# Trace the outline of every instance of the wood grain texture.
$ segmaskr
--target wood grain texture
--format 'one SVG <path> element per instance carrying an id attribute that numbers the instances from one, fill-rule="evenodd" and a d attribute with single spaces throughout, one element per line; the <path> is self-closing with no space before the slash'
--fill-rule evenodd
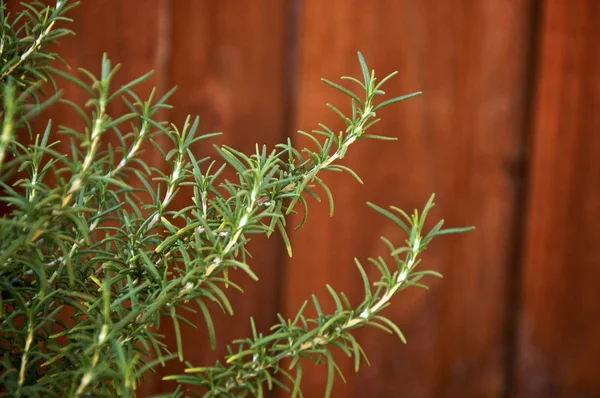
<path id="1" fill-rule="evenodd" d="M 522 299 L 520 317 L 516 397 L 600 397 L 600 381 L 598 370 L 600 366 L 600 312 L 598 287 L 600 283 L 600 233 L 596 225 L 600 217 L 600 90 L 600 55 L 598 51 L 600 4 L 594 0 L 570 2 L 548 0 L 543 3 L 535 110 L 530 190 L 528 203 L 526 244 L 523 259 Z"/>
<path id="2" fill-rule="evenodd" d="M 360 74 L 355 53 L 359 49 L 380 76 L 397 69 L 400 75 L 387 85 L 386 92 L 396 95 L 422 90 L 425 95 L 377 113 L 382 120 L 376 132 L 399 137 L 398 143 L 360 142 L 351 148 L 344 163 L 359 172 L 366 184 L 360 187 L 351 177 L 327 176 L 336 200 L 336 215 L 329 220 L 325 203 L 311 208 L 307 226 L 292 235 L 295 251 L 286 280 L 286 314 L 291 316 L 312 293 L 327 301 L 326 282 L 347 293 L 355 303 L 362 298 L 361 280 L 352 260 L 386 253 L 379 239 L 382 234 L 399 243 L 404 239 L 396 228 L 366 208 L 366 200 L 385 206 L 396 205 L 408 210 L 424 205 L 431 192 L 436 192 L 438 205 L 431 217 L 445 218 L 448 226 L 477 225 L 477 231 L 465 236 L 444 238 L 433 243 L 422 264 L 445 274 L 443 280 L 428 280 L 432 291 L 404 291 L 384 313 L 401 326 L 409 342 L 408 346 L 376 330 L 360 330 L 356 333 L 373 365 L 354 375 L 350 361 L 340 357 L 340 363 L 349 383 L 337 382 L 333 396 L 408 397 L 498 397 L 502 395 L 504 342 L 507 265 L 513 258 L 513 238 L 520 181 L 513 172 L 521 167 L 528 65 L 530 2 L 480 1 L 476 2 L 400 1 L 330 1 L 304 0 L 300 21 L 299 90 L 294 124 L 304 130 L 316 127 L 318 121 L 340 129 L 337 119 L 324 108 L 327 101 L 350 107 L 318 78 L 334 79 L 343 74 Z M 303 387 L 305 396 L 320 396 L 324 390 L 325 369 L 307 366 Z M 298 138 L 298 146 L 309 144 Z"/>
<path id="3" fill-rule="evenodd" d="M 169 68 L 169 83 L 179 87 L 173 101 L 175 107 L 168 119 L 181 126 L 187 114 L 200 115 L 200 132 L 222 131 L 224 135 L 210 141 L 200 141 L 194 151 L 196 158 L 210 156 L 221 162 L 211 145 L 226 144 L 248 154 L 255 152 L 255 143 L 272 147 L 285 139 L 285 81 L 287 4 L 278 0 L 264 0 L 251 2 L 180 0 L 172 2 L 172 32 Z M 235 318 L 221 314 L 218 308 L 209 304 L 218 338 L 216 352 L 210 349 L 204 321 L 201 315 L 189 318 L 198 325 L 198 329 L 183 327 L 185 359 L 196 366 L 207 366 L 224 357 L 227 345 L 233 340 L 251 335 L 250 317 L 254 317 L 258 329 L 265 332 L 275 322 L 278 309 L 278 267 L 281 243 L 280 238 L 275 235 L 269 240 L 260 235 L 249 244 L 253 258 L 248 262 L 260 279 L 257 283 L 242 274 L 233 275 L 233 279 L 245 290 L 244 294 L 228 288 L 229 297 L 235 312 Z M 183 364 L 174 361 L 161 371 L 161 376 L 182 372 Z M 163 332 L 168 336 L 171 346 L 176 347 L 171 325 L 165 321 Z M 173 206 L 180 207 L 187 205 L 191 195 L 183 195 Z M 175 384 L 164 382 L 156 392 L 170 392 Z M 233 173 L 228 173 L 226 178 L 232 179 Z"/>

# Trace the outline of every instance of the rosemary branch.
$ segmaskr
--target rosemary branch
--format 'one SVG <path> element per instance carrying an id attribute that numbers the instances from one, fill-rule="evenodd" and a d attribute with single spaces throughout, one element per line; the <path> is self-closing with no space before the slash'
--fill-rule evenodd
<path id="1" fill-rule="evenodd" d="M 355 172 L 340 163 L 350 146 L 360 139 L 395 139 L 366 133 L 377 121 L 377 110 L 420 93 L 376 101 L 385 94 L 380 88 L 395 72 L 379 81 L 358 54 L 363 79 L 342 78 L 359 88 L 358 94 L 334 82 L 323 81 L 350 98 L 351 112 L 347 115 L 332 105 L 328 105 L 346 126 L 337 133 L 323 124 L 309 133 L 298 132 L 312 141 L 311 148 L 296 149 L 290 139 L 269 151 L 264 146 L 249 156 L 225 145 L 214 149 L 224 163 L 195 158 L 192 145 L 217 134 L 197 134 L 199 120 L 188 117 L 181 129 L 153 119 L 172 91 L 155 102 L 152 95 L 144 103 L 133 90 L 149 73 L 111 92 L 111 82 L 117 70 L 104 55 L 99 78 L 82 69 L 89 82 L 48 66 L 58 55 L 43 51 L 43 46 L 70 32 L 56 27 L 69 7 L 66 0 L 58 0 L 53 8 L 39 1 L 24 5 L 22 30 L 15 21 L 9 22 L 0 3 L 0 52 L 5 63 L 0 69 L 2 128 L 0 134 L 0 187 L 10 212 L 0 217 L 0 333 L 7 344 L 0 345 L 1 362 L 0 383 L 10 396 L 38 396 L 48 391 L 63 396 L 134 396 L 136 384 L 146 371 L 173 358 L 184 359 L 180 322 L 191 324 L 182 311 L 202 311 L 213 349 L 217 339 L 207 301 L 213 301 L 225 312 L 234 313 L 223 287 L 239 288 L 228 276 L 228 271 L 238 269 L 257 279 L 247 260 L 249 236 L 280 234 L 290 255 L 291 245 L 286 232 L 286 217 L 293 212 L 302 213 L 301 227 L 308 214 L 307 196 L 321 200 L 313 188 L 323 189 L 333 215 L 333 195 L 320 177 L 321 172 L 343 170 L 362 182 Z M 306 302 L 293 321 L 283 319 L 266 335 L 258 334 L 252 321 L 253 337 L 234 342 L 224 364 L 187 370 L 185 375 L 169 376 L 183 386 L 204 386 L 209 396 L 249 393 L 261 396 L 263 383 L 285 387 L 277 375 L 289 378 L 297 396 L 301 379 L 300 357 L 328 363 L 328 384 L 325 395 L 330 395 L 335 365 L 329 349 L 335 347 L 354 354 L 357 367 L 363 352 L 350 331 L 367 324 L 403 335 L 397 327 L 380 313 L 397 293 L 431 272 L 416 272 L 417 258 L 433 237 L 464 230 L 442 230 L 440 222 L 424 238 L 422 233 L 425 216 L 433 204 L 430 200 L 423 211 L 409 216 L 399 210 L 370 206 L 402 228 L 408 237 L 406 247 L 396 248 L 385 239 L 395 265 L 390 267 L 380 258 L 370 260 L 382 274 L 373 288 L 361 264 L 356 260 L 365 288 L 365 298 L 359 306 L 351 306 L 347 298 L 328 286 L 337 310 L 325 315 L 313 296 L 317 319 L 307 319 L 303 314 Z M 70 154 L 60 153 L 49 121 L 43 134 L 32 134 L 33 141 L 24 143 L 15 140 L 30 114 L 35 116 L 48 103 L 38 103 L 36 89 L 55 75 L 66 79 L 89 94 L 88 110 L 64 100 L 86 125 L 82 132 L 62 125 L 59 130 L 68 140 Z M 151 141 L 170 169 L 166 172 L 149 167 L 139 155 Z M 178 353 L 173 354 L 158 331 L 163 317 L 171 318 L 174 327 Z M 183 186 L 193 189 L 192 203 L 181 209 L 170 209 Z M 130 110 L 114 119 L 107 110 L 114 99 L 122 99 Z M 140 200 L 137 189 L 130 186 L 128 177 L 138 178 L 151 198 L 147 203 Z M 151 140 L 158 133 L 173 143 L 168 152 Z M 294 379 L 280 365 L 286 357 L 297 372 Z M 224 180 L 220 175 L 227 166 L 235 172 L 237 181 Z M 33 43 L 25 48 L 15 43 L 23 31 Z M 117 150 L 103 140 L 111 132 L 120 143 Z M 67 307 L 73 315 L 64 323 L 58 315 Z M 155 355 L 154 361 L 141 360 Z"/>

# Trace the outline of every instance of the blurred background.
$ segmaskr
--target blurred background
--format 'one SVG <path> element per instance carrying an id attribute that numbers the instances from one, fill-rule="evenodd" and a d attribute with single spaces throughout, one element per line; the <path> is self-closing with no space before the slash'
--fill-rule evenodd
<path id="1" fill-rule="evenodd" d="M 319 121 L 341 129 L 335 116 L 324 106 L 328 102 L 350 109 L 343 97 L 319 81 L 322 76 L 334 81 L 342 75 L 360 75 L 355 51 L 360 50 L 379 77 L 398 69 L 399 75 L 387 84 L 386 91 L 394 96 L 420 90 L 424 95 L 382 110 L 375 133 L 399 137 L 397 142 L 364 141 L 352 146 L 344 162 L 364 179 L 364 187 L 349 176 L 324 176 L 336 199 L 336 214 L 330 219 L 326 203 L 313 202 L 306 226 L 290 232 L 295 255 L 288 259 L 280 239 L 255 238 L 251 264 L 261 280 L 257 283 L 238 277 L 246 293 L 230 292 L 236 317 L 217 316 L 218 350 L 210 351 L 202 318 L 197 317 L 198 329 L 184 329 L 185 358 L 198 367 L 224 356 L 226 342 L 249 335 L 251 315 L 263 332 L 276 321 L 277 312 L 291 317 L 312 293 L 327 301 L 327 282 L 356 302 L 362 298 L 362 283 L 352 261 L 386 253 L 378 237 L 403 238 L 393 225 L 366 207 L 366 201 L 408 209 L 421 208 L 434 191 L 437 204 L 431 218 L 445 218 L 447 226 L 476 225 L 474 233 L 441 238 L 431 244 L 421 266 L 441 272 L 445 279 L 428 279 L 431 291 L 404 291 L 385 314 L 400 325 L 408 340 L 408 346 L 376 329 L 355 331 L 372 364 L 354 375 L 351 359 L 339 358 L 348 383 L 335 382 L 334 397 L 600 397 L 600 64 L 600 0 L 445 1 L 441 0 L 172 0 L 85 0 L 71 13 L 76 36 L 63 40 L 58 50 L 70 65 L 98 72 L 103 51 L 122 66 L 117 80 L 123 84 L 153 68 L 156 72 L 143 90 L 156 86 L 163 93 L 175 84 L 180 87 L 171 102 L 176 107 L 163 116 L 180 126 L 188 114 L 199 115 L 203 132 L 222 131 L 224 135 L 212 143 L 229 145 L 250 153 L 256 142 L 272 146 L 291 136 L 298 147 L 309 144 L 293 132 L 315 128 Z M 160 377 L 182 371 L 183 364 L 173 362 L 146 381 L 142 395 L 170 391 L 174 386 Z M 304 397 L 323 396 L 325 367 L 307 367 L 303 384 Z M 56 107 L 52 116 L 58 123 L 70 123 L 67 108 Z M 84 93 L 65 86 L 65 97 L 84 102 Z M 197 154 L 213 154 L 211 144 L 200 142 Z M 163 330 L 174 347 L 174 337 L 166 323 Z"/>

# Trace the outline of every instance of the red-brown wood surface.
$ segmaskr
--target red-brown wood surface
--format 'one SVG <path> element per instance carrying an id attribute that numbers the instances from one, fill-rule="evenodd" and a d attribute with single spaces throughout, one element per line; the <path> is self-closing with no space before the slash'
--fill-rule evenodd
<path id="1" fill-rule="evenodd" d="M 303 1 L 300 23 L 299 87 L 295 125 L 303 129 L 314 128 L 319 120 L 339 129 L 338 119 L 325 108 L 325 101 L 350 107 L 332 90 L 318 80 L 322 77 L 334 79 L 343 74 L 360 74 L 355 54 L 358 48 L 381 77 L 397 68 L 399 75 L 384 89 L 393 96 L 422 89 L 425 95 L 377 112 L 383 120 L 376 131 L 399 138 L 398 143 L 358 142 L 343 162 L 356 170 L 366 183 L 361 187 L 350 177 L 326 178 L 337 201 L 334 219 L 328 219 L 326 205 L 313 206 L 306 227 L 292 235 L 295 251 L 285 283 L 287 314 L 291 314 L 313 293 L 326 300 L 325 283 L 346 292 L 355 303 L 363 297 L 360 278 L 352 259 L 386 254 L 378 237 L 385 235 L 400 244 L 404 238 L 396 227 L 364 206 L 367 200 L 384 206 L 396 205 L 408 210 L 423 206 L 432 192 L 436 192 L 438 205 L 431 217 L 445 217 L 448 226 L 475 224 L 478 230 L 465 236 L 441 238 L 433 242 L 421 266 L 443 272 L 444 280 L 428 280 L 432 291 L 409 290 L 399 295 L 385 314 L 400 324 L 408 340 L 407 346 L 375 329 L 356 331 L 373 365 L 354 375 L 351 361 L 339 358 L 349 383 L 334 386 L 335 397 L 500 397 L 503 389 L 503 361 L 507 271 L 513 252 L 519 181 L 512 174 L 522 164 L 522 143 L 528 67 L 530 2 L 455 2 L 319 1 Z M 305 372 L 305 396 L 319 396 L 324 392 L 325 368 Z M 309 144 L 298 139 L 299 146 Z"/>
<path id="2" fill-rule="evenodd" d="M 597 226 L 600 215 L 600 70 L 600 53 L 598 49 L 600 34 L 600 3 L 594 0 L 568 2 L 549 0 L 543 3 L 538 66 L 529 196 L 528 201 L 526 243 L 523 255 L 522 303 L 520 307 L 516 397 L 600 397 L 600 292 L 600 233 Z"/>

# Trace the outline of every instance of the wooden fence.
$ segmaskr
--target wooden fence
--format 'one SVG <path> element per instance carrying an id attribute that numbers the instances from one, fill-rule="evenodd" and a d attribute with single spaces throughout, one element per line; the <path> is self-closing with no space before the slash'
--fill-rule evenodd
<path id="1" fill-rule="evenodd" d="M 383 249 L 378 236 L 401 237 L 391 224 L 365 207 L 365 201 L 411 209 L 423 205 L 432 191 L 437 194 L 436 217 L 444 217 L 450 226 L 476 225 L 476 232 L 433 242 L 423 264 L 444 274 L 444 280 L 430 280 L 431 291 L 405 291 L 386 312 L 401 326 L 409 342 L 406 346 L 374 329 L 356 331 L 373 365 L 354 375 L 350 360 L 340 359 L 348 383 L 336 382 L 334 397 L 600 397 L 600 389 L 600 137 L 600 2 L 596 0 L 449 1 L 441 0 L 248 0 L 86 0 L 72 12 L 76 36 L 63 41 L 59 51 L 70 64 L 98 71 L 102 51 L 124 65 L 118 77 L 124 83 L 152 68 L 157 72 L 145 88 L 155 85 L 163 92 L 174 84 L 180 86 L 167 117 L 179 125 L 188 113 L 200 115 L 202 130 L 226 133 L 216 141 L 249 153 L 256 142 L 273 145 L 292 135 L 299 146 L 307 143 L 292 132 L 338 122 L 324 105 L 342 99 L 319 80 L 359 73 L 355 50 L 361 50 L 372 67 L 381 74 L 397 70 L 401 73 L 386 88 L 392 95 L 422 90 L 424 95 L 381 112 L 378 132 L 401 138 L 395 143 L 366 142 L 352 147 L 345 162 L 366 181 L 362 187 L 349 177 L 326 178 L 336 198 L 336 215 L 329 219 L 326 204 L 312 203 L 307 226 L 291 234 L 295 256 L 287 258 L 279 240 L 257 239 L 251 264 L 261 280 L 257 283 L 240 278 L 246 294 L 231 293 L 236 317 L 216 316 L 219 347 L 215 353 L 208 348 L 203 327 L 184 329 L 186 359 L 198 366 L 223 357 L 226 342 L 249 335 L 251 315 L 263 331 L 276 321 L 276 312 L 291 315 L 312 292 L 325 299 L 327 283 L 359 300 L 362 285 L 352 259 L 378 255 Z M 325 368 L 305 371 L 304 397 L 322 396 Z M 173 362 L 144 387 L 147 394 L 168 391 L 172 384 L 160 382 L 160 376 L 181 371 L 184 365 Z M 68 89 L 64 95 L 75 101 L 84 94 Z M 199 145 L 197 154 L 212 154 L 211 145 Z M 52 118 L 65 123 L 67 116 L 57 111 Z"/>

